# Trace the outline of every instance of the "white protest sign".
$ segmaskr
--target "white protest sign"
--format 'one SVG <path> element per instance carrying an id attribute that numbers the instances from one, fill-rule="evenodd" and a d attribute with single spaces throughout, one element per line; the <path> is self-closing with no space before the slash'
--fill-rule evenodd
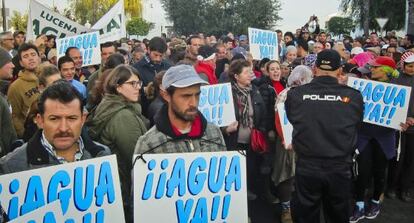
<path id="1" fill-rule="evenodd" d="M 11 221 L 30 213 L 38 219 L 44 217 L 50 219 L 57 216 L 63 215 L 64 221 L 55 221 L 58 222 L 92 222 L 96 223 L 113 222 L 124 222 L 124 217 L 123 204 L 121 194 L 116 156 L 113 155 L 104 157 L 42 168 L 0 176 L 0 204 L 5 211 Z M 39 209 L 55 201 L 59 201 L 59 212 L 55 214 L 49 210 Z M 36 216 L 36 214 L 40 215 L 47 214 L 43 216 Z"/>
<path id="2" fill-rule="evenodd" d="M 80 51 L 83 58 L 83 62 L 82 66 L 85 66 L 99 64 L 101 63 L 101 58 L 100 43 L 99 32 L 93 32 L 74 36 L 58 39 L 56 41 L 57 59 L 65 55 L 66 49 L 70 47 L 77 47 Z"/>
<path id="3" fill-rule="evenodd" d="M 145 154 L 141 160 L 137 160 L 134 169 L 134 223 L 149 222 L 163 222 L 176 223 L 199 222 L 225 222 L 248 223 L 247 208 L 246 167 L 245 156 L 236 151 L 226 152 L 186 153 L 172 154 Z"/>
<path id="4" fill-rule="evenodd" d="M 293 127 L 291 123 L 289 121 L 287 117 L 285 108 L 284 103 L 278 103 L 277 106 L 278 113 L 281 124 L 284 141 L 285 145 L 284 143 L 285 148 L 288 148 L 289 145 L 292 144 L 292 139 Z"/>
<path id="5" fill-rule="evenodd" d="M 34 40 L 38 35 L 43 34 L 49 35 L 50 33 L 58 37 L 56 38 L 63 38 L 67 36 L 70 36 L 83 33 L 88 31 L 89 29 L 69 19 L 64 16 L 49 9 L 41 4 L 35 0 L 30 0 L 27 29 L 27 33 L 26 38 L 29 40 Z"/>
<path id="6" fill-rule="evenodd" d="M 27 222 L 32 223 L 30 222 L 37 223 L 35 222 L 55 223 L 64 222 L 64 220 L 60 206 L 60 201 L 57 200 L 42 207 L 37 209 L 38 210 L 34 211 L 8 222 L 9 223 L 18 223 Z"/>
<path id="7" fill-rule="evenodd" d="M 207 85 L 201 87 L 201 91 L 198 109 L 203 114 L 207 121 L 216 125 L 220 127 L 229 125 L 236 120 L 235 115 L 233 98 L 232 91 L 230 82 L 225 84 Z"/>
<path id="8" fill-rule="evenodd" d="M 126 36 L 126 24 L 124 8 L 124 1 L 120 0 L 97 22 L 92 26 L 92 29 L 99 30 L 100 34 L 100 38 L 102 43 L 118 40 Z"/>
<path id="9" fill-rule="evenodd" d="M 275 32 L 268 30 L 264 30 L 253 28 L 248 28 L 249 40 L 249 48 L 254 60 L 260 60 L 264 58 L 268 58 L 271 60 L 278 60 L 278 43 L 277 36 L 276 32 Z"/>
<path id="10" fill-rule="evenodd" d="M 404 86 L 369 80 L 351 77 L 349 77 L 347 85 L 360 91 L 364 100 L 364 122 L 400 130 L 400 123 L 405 123 L 407 116 L 410 95 L 411 93 L 411 87 Z"/>

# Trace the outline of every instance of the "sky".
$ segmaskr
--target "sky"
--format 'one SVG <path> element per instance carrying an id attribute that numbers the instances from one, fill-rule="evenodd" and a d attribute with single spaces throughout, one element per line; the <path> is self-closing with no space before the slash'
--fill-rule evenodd
<path id="1" fill-rule="evenodd" d="M 298 28 L 302 26 L 308 21 L 310 16 L 314 14 L 319 17 L 319 22 L 322 28 L 324 28 L 325 22 L 330 16 L 338 12 L 340 0 L 280 0 L 282 4 L 282 9 L 280 12 L 280 16 L 284 19 L 274 28 L 280 29 L 285 32 L 286 31 L 294 31 Z M 21 12 L 25 12 L 28 8 L 28 4 L 29 0 L 6 0 L 6 7 L 11 9 L 11 11 L 16 10 Z M 37 0 L 45 5 L 50 6 L 57 5 L 59 10 L 63 10 L 68 4 L 69 0 Z"/>

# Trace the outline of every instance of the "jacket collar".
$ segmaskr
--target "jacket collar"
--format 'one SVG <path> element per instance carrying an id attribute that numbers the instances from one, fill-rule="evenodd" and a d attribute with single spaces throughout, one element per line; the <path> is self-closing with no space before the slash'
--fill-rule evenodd
<path id="1" fill-rule="evenodd" d="M 168 116 L 168 104 L 165 104 L 157 113 L 154 118 L 155 125 L 158 130 L 168 136 L 174 139 L 196 139 L 201 138 L 204 134 L 205 130 L 207 126 L 207 121 L 201 113 L 202 112 L 198 112 L 201 122 L 201 130 L 199 134 L 198 135 L 191 132 L 187 134 L 177 135 L 175 132 Z"/>
<path id="2" fill-rule="evenodd" d="M 27 147 L 27 151 L 28 162 L 31 164 L 35 165 L 50 164 L 49 155 L 47 151 L 43 146 L 41 142 L 42 132 L 42 130 L 38 130 L 28 142 Z M 81 136 L 84 143 L 85 148 L 84 149 L 90 153 L 92 157 L 97 157 L 98 153 L 104 150 L 104 148 L 95 144 L 82 130 L 82 132 Z"/>
<path id="3" fill-rule="evenodd" d="M 338 84 L 338 79 L 334 77 L 330 76 L 325 76 L 326 75 L 322 76 L 318 76 L 314 77 L 312 81 L 310 82 L 317 83 L 334 84 Z"/>

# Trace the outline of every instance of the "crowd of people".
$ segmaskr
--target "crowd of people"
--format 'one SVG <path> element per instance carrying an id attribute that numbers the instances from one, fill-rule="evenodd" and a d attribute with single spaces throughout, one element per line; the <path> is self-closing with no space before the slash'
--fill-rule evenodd
<path id="1" fill-rule="evenodd" d="M 374 219 L 379 214 L 385 194 L 390 199 L 399 198 L 406 202 L 413 201 L 412 186 L 414 176 L 414 91 L 411 92 L 406 123 L 401 123 L 401 131 L 362 122 L 363 112 L 363 98 L 359 92 L 345 85 L 349 76 L 408 86 L 414 89 L 414 35 L 399 37 L 392 31 L 381 37 L 375 32 L 363 37 L 334 39 L 330 34 L 310 26 L 318 17 L 312 16 L 308 22 L 294 33 L 277 30 L 279 59 L 254 60 L 250 52 L 248 36 L 229 33 L 219 37 L 197 33 L 189 36 L 155 37 L 149 40 L 124 39 L 101 44 L 101 64 L 83 67 L 82 51 L 75 47 L 69 47 L 64 56 L 57 59 L 55 35 L 40 35 L 34 40 L 26 40 L 24 31 L 0 33 L 0 156 L 0 174 L 4 174 L 71 162 L 112 154 L 117 157 L 126 222 L 131 222 L 131 175 L 134 154 L 159 153 L 203 152 L 241 150 L 246 155 L 248 200 L 262 199 L 270 203 L 279 203 L 282 209 L 281 222 L 320 222 L 320 212 L 322 207 L 325 218 L 338 222 L 357 222 L 363 218 Z M 200 86 L 231 82 L 236 121 L 222 128 L 209 123 L 197 109 L 200 95 Z M 287 117 L 294 127 L 292 144 L 285 143 L 276 104 L 285 103 Z M 350 103 L 305 100 L 305 95 L 346 95 Z M 358 161 L 358 175 L 351 174 L 353 157 Z M 265 146 L 260 148 L 252 144 L 261 135 Z M 350 207 L 350 199 L 356 201 Z"/>

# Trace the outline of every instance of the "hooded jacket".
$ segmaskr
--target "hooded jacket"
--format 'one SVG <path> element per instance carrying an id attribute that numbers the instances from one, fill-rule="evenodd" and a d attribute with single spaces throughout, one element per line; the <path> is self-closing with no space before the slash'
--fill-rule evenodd
<path id="1" fill-rule="evenodd" d="M 112 153 L 117 155 L 117 158 L 123 195 L 128 195 L 131 182 L 130 174 L 132 167 L 132 157 L 134 147 L 139 137 L 147 131 L 145 124 L 146 119 L 141 115 L 141 107 L 139 103 L 128 102 L 123 96 L 111 94 L 106 94 L 101 102 L 91 116 L 89 116 L 86 125 L 89 127 L 88 132 L 91 138 L 109 147 Z"/>
<path id="2" fill-rule="evenodd" d="M 195 68 L 196 72 L 200 75 L 205 75 L 208 79 L 209 84 L 213 85 L 214 84 L 218 84 L 218 82 L 217 78 L 215 74 L 215 68 L 210 64 L 203 62 L 199 61 L 195 66 Z"/>
<path id="3" fill-rule="evenodd" d="M 38 89 L 38 79 L 36 75 L 32 72 L 23 70 L 19 74 L 18 79 L 11 84 L 8 91 L 8 99 L 10 104 L 12 108 L 12 117 L 14 126 L 18 137 L 21 138 L 24 132 L 24 124 L 28 110 L 31 105 L 38 97 L 40 93 Z"/>
<path id="4" fill-rule="evenodd" d="M 165 104 L 158 112 L 154 118 L 155 124 L 147 133 L 139 138 L 134 151 L 135 154 L 155 153 L 173 153 L 196 152 L 205 152 L 226 151 L 225 143 L 222 135 L 220 129 L 216 126 L 207 122 L 203 116 L 199 111 L 199 116 L 201 120 L 201 134 L 194 136 L 189 136 L 189 134 L 184 134 L 177 136 L 174 131 L 168 116 L 168 104 Z"/>

